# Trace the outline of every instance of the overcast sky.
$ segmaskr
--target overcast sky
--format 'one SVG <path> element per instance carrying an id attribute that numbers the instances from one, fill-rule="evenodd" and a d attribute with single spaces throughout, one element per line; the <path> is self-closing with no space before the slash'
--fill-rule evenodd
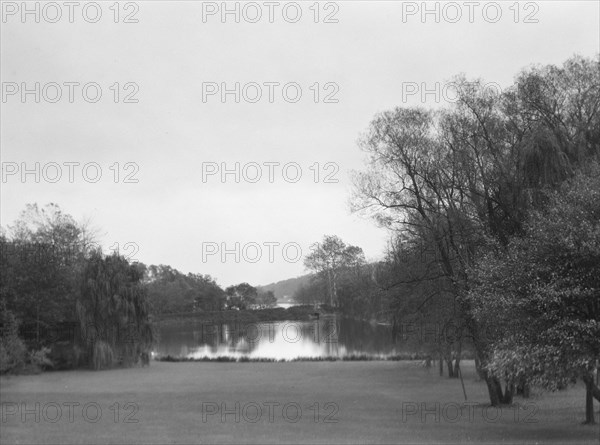
<path id="1" fill-rule="evenodd" d="M 21 3 L 3 2 L 1 57 L 2 90 L 1 137 L 2 154 L 1 222 L 3 227 L 15 220 L 27 203 L 56 203 L 78 220 L 90 218 L 100 231 L 105 250 L 117 243 L 137 260 L 150 264 L 168 264 L 182 271 L 210 274 L 223 286 L 246 281 L 257 286 L 306 273 L 295 246 L 307 253 L 311 244 L 327 234 L 336 234 L 348 243 L 362 247 L 370 260 L 382 257 L 388 233 L 349 211 L 350 184 L 348 171 L 362 167 L 365 158 L 355 143 L 376 113 L 401 105 L 441 106 L 451 95 L 442 85 L 457 73 L 484 79 L 494 85 L 509 86 L 518 71 L 532 64 L 560 64 L 575 53 L 593 58 L 599 51 L 599 3 L 595 1 L 510 2 L 478 2 L 471 11 L 466 3 L 428 3 L 430 9 L 439 8 L 438 24 L 434 13 L 422 17 L 421 2 L 352 2 L 329 3 L 310 8 L 313 2 L 299 3 L 302 16 L 294 23 L 298 8 L 283 1 L 271 8 L 263 3 L 239 4 L 239 24 L 234 14 L 220 16 L 220 2 L 138 2 L 120 5 L 117 24 L 111 2 L 99 3 L 102 15 L 95 23 L 96 7 L 81 1 L 74 9 L 71 24 L 68 6 L 40 6 L 39 24 L 34 13 L 22 16 Z M 240 182 L 236 184 L 234 175 L 202 175 L 215 167 L 233 169 L 240 162 Z M 232 90 L 240 82 L 239 104 L 233 93 L 220 97 L 221 84 Z M 36 161 L 40 166 L 39 183 L 33 173 L 21 178 L 22 166 L 35 170 Z M 233 251 L 240 242 L 239 263 L 231 253 L 222 259 L 221 246 Z M 39 104 L 34 93 L 21 96 L 23 87 L 35 91 L 35 82 L 40 82 Z M 441 92 L 421 98 L 422 87 L 434 90 L 437 81 Z M 263 178 L 252 184 L 257 171 L 250 162 L 260 164 Z M 252 263 L 256 256 L 256 243 L 262 248 L 262 259 Z M 103 175 L 93 182 L 98 165 Z M 258 100 L 256 84 L 260 85 L 263 95 Z M 122 23 L 127 16 L 138 23 Z M 103 95 L 94 103 L 98 87 Z M 57 163 L 63 176 L 56 179 Z"/>

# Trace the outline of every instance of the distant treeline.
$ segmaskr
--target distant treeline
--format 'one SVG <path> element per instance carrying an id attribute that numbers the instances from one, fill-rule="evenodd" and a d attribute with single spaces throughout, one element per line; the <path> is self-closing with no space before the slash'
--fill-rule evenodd
<path id="1" fill-rule="evenodd" d="M 272 307 L 276 305 L 276 299 L 271 291 L 264 291 L 260 292 L 254 287 L 246 283 L 230 286 L 223 290 L 210 275 L 204 275 L 191 273 L 185 274 L 167 265 L 151 266 L 139 265 L 145 270 L 144 283 L 148 291 L 148 297 L 152 314 L 159 316 L 166 314 L 206 312 L 213 312 L 228 309 L 255 309 Z"/>
<path id="2" fill-rule="evenodd" d="M 271 308 L 251 310 L 232 310 L 204 312 L 190 312 L 163 314 L 154 318 L 155 323 L 167 324 L 174 323 L 179 324 L 187 322 L 200 323 L 212 323 L 216 324 L 227 323 L 250 323 L 280 321 L 307 321 L 315 311 L 314 306 L 294 306 L 287 308 Z M 332 313 L 333 309 L 325 305 L 319 308 L 319 314 Z"/>

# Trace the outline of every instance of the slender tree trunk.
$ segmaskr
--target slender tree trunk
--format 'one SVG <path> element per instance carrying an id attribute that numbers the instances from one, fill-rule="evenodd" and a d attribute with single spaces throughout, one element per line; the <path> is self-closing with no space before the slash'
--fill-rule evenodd
<path id="1" fill-rule="evenodd" d="M 477 355 L 475 355 L 475 360 L 474 358 L 475 363 L 475 367 L 479 380 L 484 380 L 485 378 L 484 374 L 483 374 L 481 366 L 481 363 Z"/>
<path id="2" fill-rule="evenodd" d="M 596 401 L 600 401 L 600 389 L 594 382 L 594 377 L 590 374 L 582 378 L 586 386 L 586 417 L 585 424 L 595 424 L 594 405 L 593 401 L 595 397 Z"/>
<path id="3" fill-rule="evenodd" d="M 336 285 L 337 277 L 336 272 L 334 267 L 332 274 L 333 272 L 333 300 L 336 306 L 338 305 L 337 290 L 337 283 Z"/>
<path id="4" fill-rule="evenodd" d="M 443 356 L 442 352 L 440 352 L 439 357 L 439 371 L 440 377 L 443 377 Z"/>
<path id="5" fill-rule="evenodd" d="M 459 376 L 460 364 L 460 357 L 462 353 L 462 342 L 458 341 L 458 347 L 456 353 L 456 357 L 454 360 L 454 377 L 458 377 Z"/>
<path id="6" fill-rule="evenodd" d="M 454 378 L 454 373 L 453 362 L 451 356 L 447 356 L 446 359 L 447 366 L 448 370 L 448 377 L 450 378 Z"/>
<path id="7" fill-rule="evenodd" d="M 516 395 L 522 396 L 524 398 L 529 398 L 530 396 L 530 387 L 528 383 L 525 379 L 522 379 L 516 387 Z"/>
<path id="8" fill-rule="evenodd" d="M 491 387 L 494 393 L 493 399 L 496 404 L 492 403 L 493 406 L 498 406 L 503 404 L 504 402 L 504 397 L 501 383 L 498 378 L 489 376 L 491 377 L 488 377 L 489 381 L 490 381 Z M 492 398 L 491 396 L 491 400 L 492 402 Z"/>
<path id="9" fill-rule="evenodd" d="M 333 306 L 333 293 L 334 295 L 333 288 L 331 273 L 331 270 L 327 268 L 327 272 L 329 284 L 330 305 L 332 308 Z"/>
<path id="10" fill-rule="evenodd" d="M 586 381 L 586 399 L 585 403 L 586 409 L 585 408 L 586 413 L 586 417 L 585 424 L 594 424 L 595 422 L 594 410 L 593 399 L 593 380 L 589 379 L 591 380 Z"/>
<path id="11" fill-rule="evenodd" d="M 451 378 L 457 377 L 459 376 L 455 375 L 454 370 L 451 345 L 447 345 L 446 354 L 445 358 L 448 370 L 448 377 Z"/>
<path id="12" fill-rule="evenodd" d="M 512 382 L 511 384 L 507 384 L 504 392 L 502 395 L 502 403 L 505 404 L 512 404 L 515 390 L 515 386 Z"/>
<path id="13" fill-rule="evenodd" d="M 461 370 L 459 366 L 457 369 L 458 376 L 459 375 L 463 392 L 465 400 L 466 402 L 467 400 L 467 395 Z"/>
<path id="14" fill-rule="evenodd" d="M 37 304 L 36 307 L 36 347 L 39 347 L 40 339 L 40 335 L 39 328 L 40 324 L 39 315 L 39 304 Z"/>
<path id="15" fill-rule="evenodd" d="M 591 374 L 589 375 L 584 377 L 584 379 L 583 379 L 586 384 L 587 385 L 589 381 L 591 388 L 591 393 L 593 397 L 594 398 L 598 401 L 600 402 L 600 388 L 596 385 L 594 384 L 594 380 L 592 375 Z"/>
<path id="16" fill-rule="evenodd" d="M 460 365 L 460 358 L 458 355 L 454 362 L 454 373 L 455 377 L 458 377 Z"/>
<path id="17" fill-rule="evenodd" d="M 457 349 L 455 361 L 454 366 L 454 373 L 455 377 L 459 377 L 459 372 L 460 362 L 462 351 L 462 341 L 459 340 L 457 343 Z"/>

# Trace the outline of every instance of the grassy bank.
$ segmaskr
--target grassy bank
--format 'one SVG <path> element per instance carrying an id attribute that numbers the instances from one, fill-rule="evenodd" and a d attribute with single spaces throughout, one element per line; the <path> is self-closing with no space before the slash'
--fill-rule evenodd
<path id="1" fill-rule="evenodd" d="M 351 443 L 598 443 L 599 426 L 581 426 L 584 415 L 584 389 L 580 386 L 554 394 L 535 395 L 529 400 L 517 400 L 522 405 L 488 410 L 485 385 L 476 378 L 472 362 L 464 363 L 465 386 L 470 405 L 466 405 L 459 381 L 439 377 L 434 369 L 427 371 L 413 362 L 378 361 L 324 362 L 251 363 L 178 363 L 152 362 L 150 367 L 97 372 L 85 371 L 56 372 L 33 376 L 20 376 L 0 379 L 3 415 L 0 439 L 2 443 Z M 35 422 L 35 403 L 39 404 L 39 422 Z M 32 413 L 21 418 L 21 407 L 29 409 Z M 62 416 L 52 424 L 57 415 L 57 406 L 62 407 Z M 73 417 L 71 422 L 67 405 L 72 407 Z"/>
<path id="2" fill-rule="evenodd" d="M 238 357 L 230 356 L 204 357 L 197 358 L 183 357 L 174 357 L 170 355 L 155 357 L 155 360 L 165 362 L 268 362 L 272 363 L 277 362 L 303 362 L 310 361 L 314 362 L 323 361 L 413 361 L 418 360 L 421 366 L 428 355 L 421 353 L 406 353 L 404 354 L 381 355 L 365 354 L 353 354 L 341 356 L 305 357 L 298 357 L 290 360 L 286 359 L 280 359 L 242 356 Z"/>

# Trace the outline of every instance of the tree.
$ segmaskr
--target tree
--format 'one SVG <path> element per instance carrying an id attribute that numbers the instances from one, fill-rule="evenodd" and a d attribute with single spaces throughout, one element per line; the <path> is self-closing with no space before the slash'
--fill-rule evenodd
<path id="1" fill-rule="evenodd" d="M 0 240 L 2 251 L 0 263 L 0 307 L 16 317 L 13 328 L 21 321 L 20 333 L 30 348 L 38 349 L 42 346 L 56 346 L 58 363 L 64 361 L 63 352 L 75 358 L 65 360 L 68 367 L 77 365 L 79 340 L 86 346 L 89 363 L 96 369 L 112 366 L 118 362 L 129 366 L 151 347 L 153 335 L 148 314 L 148 307 L 145 291 L 140 281 L 144 272 L 144 266 L 137 264 L 130 265 L 124 258 L 117 255 L 104 257 L 100 248 L 94 248 L 93 232 L 84 224 L 77 224 L 72 217 L 62 212 L 56 204 L 50 204 L 41 209 L 36 205 L 28 205 L 15 223 Z M 78 322 L 81 339 L 73 338 L 74 331 L 69 330 L 69 345 L 56 342 L 63 335 L 59 328 Z"/>
<path id="2" fill-rule="evenodd" d="M 509 381 L 503 391 L 497 375 L 491 374 L 486 366 L 493 353 L 492 343 L 483 335 L 493 331 L 494 319 L 475 318 L 472 299 L 467 298 L 472 281 L 469 274 L 477 254 L 498 245 L 506 247 L 512 237 L 522 235 L 527 214 L 544 203 L 543 187 L 557 187 L 580 165 L 599 153 L 600 127 L 600 73 L 598 61 L 573 57 L 561 67 L 534 68 L 520 74 L 516 87 L 499 94 L 487 91 L 481 81 L 470 82 L 457 77 L 458 99 L 452 108 L 435 112 L 417 108 L 407 109 L 399 108 L 376 115 L 360 145 L 369 155 L 369 169 L 356 175 L 354 209 L 369 213 L 381 225 L 399 234 L 405 239 L 432 247 L 440 274 L 450 285 L 448 291 L 475 347 L 479 372 L 485 377 L 492 405 L 511 403 L 513 395 Z"/>
<path id="3" fill-rule="evenodd" d="M 226 305 L 229 310 L 235 308 L 240 310 L 249 308 L 256 303 L 257 295 L 257 289 L 245 282 L 234 286 L 229 286 L 225 291 L 227 298 Z"/>
<path id="4" fill-rule="evenodd" d="M 87 226 L 76 223 L 70 215 L 63 213 L 57 204 L 49 204 L 41 209 L 35 204 L 29 204 L 14 224 L 7 229 L 8 236 L 3 236 L 0 240 L 2 255 L 0 262 L 0 298 L 21 322 L 21 335 L 32 346 L 37 348 L 49 344 L 53 337 L 52 332 L 60 323 L 75 320 L 75 304 L 78 294 L 77 281 L 87 257 L 94 238 Z"/>
<path id="5" fill-rule="evenodd" d="M 194 306 L 195 310 L 216 311 L 222 310 L 224 306 L 226 298 L 225 292 L 223 290 L 210 275 L 188 274 L 188 277 L 193 279 L 196 284 L 197 292 L 195 298 Z"/>
<path id="6" fill-rule="evenodd" d="M 177 313 L 195 311 L 217 311 L 223 308 L 225 300 L 225 293 L 209 275 L 205 275 L 189 273 L 186 275 L 167 265 L 152 265 L 145 268 L 144 283 L 147 289 L 152 312 L 156 314 Z"/>
<path id="7" fill-rule="evenodd" d="M 317 276 L 312 276 L 310 282 L 305 284 L 300 285 L 293 295 L 292 298 L 295 302 L 301 305 L 319 305 L 325 303 L 329 300 L 327 281 L 321 279 Z"/>
<path id="8" fill-rule="evenodd" d="M 256 304 L 261 308 L 271 308 L 277 306 L 277 299 L 275 296 L 273 291 L 266 291 L 258 293 L 256 300 Z"/>
<path id="9" fill-rule="evenodd" d="M 514 385 L 524 380 L 552 390 L 563 388 L 576 379 L 582 379 L 586 386 L 586 423 L 594 423 L 593 398 L 600 401 L 600 390 L 594 382 L 593 373 L 600 355 L 600 165 L 595 163 L 568 181 L 557 191 L 549 194 L 548 202 L 543 209 L 532 212 L 524 236 L 513 238 L 508 247 L 483 256 L 474 272 L 477 284 L 470 290 L 478 318 L 495 318 L 503 327 L 503 334 L 494 336 L 493 355 L 488 367 L 493 374 L 503 376 Z"/>
<path id="10" fill-rule="evenodd" d="M 19 336 L 18 321 L 12 312 L 6 306 L 6 302 L 2 299 L 0 302 L 0 374 L 11 372 L 18 372 L 24 366 L 25 362 L 27 349 L 22 340 Z"/>
<path id="11" fill-rule="evenodd" d="M 338 237 L 325 235 L 322 243 L 313 245 L 313 251 L 305 257 L 304 264 L 306 268 L 326 278 L 329 288 L 328 292 L 331 307 L 339 304 L 337 292 L 338 282 L 338 276 L 341 269 L 345 267 L 352 266 L 358 267 L 365 263 L 364 254 L 361 248 L 354 246 L 348 246 Z"/>
<path id="12" fill-rule="evenodd" d="M 126 366 L 136 363 L 142 353 L 146 353 L 152 346 L 154 336 L 149 317 L 149 309 L 145 288 L 141 285 L 142 274 L 139 268 L 129 264 L 125 258 L 116 254 L 105 257 L 98 251 L 92 254 L 84 269 L 81 280 L 81 295 L 77 302 L 77 313 L 83 341 L 87 348 L 90 365 L 95 369 L 108 368 L 120 363 Z"/>

